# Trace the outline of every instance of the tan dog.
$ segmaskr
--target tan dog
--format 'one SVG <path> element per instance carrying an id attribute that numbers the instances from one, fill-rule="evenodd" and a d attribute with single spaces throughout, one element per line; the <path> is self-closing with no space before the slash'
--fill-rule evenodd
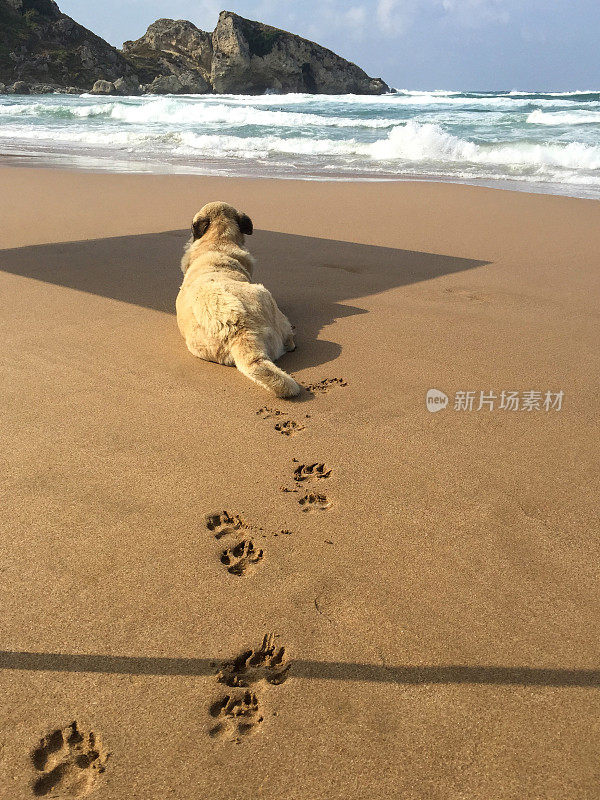
<path id="1" fill-rule="evenodd" d="M 191 239 L 186 246 L 181 263 L 184 279 L 176 301 L 178 326 L 191 353 L 203 359 L 227 365 L 234 365 L 246 376 L 279 397 L 296 396 L 302 389 L 294 379 L 272 363 L 285 352 L 295 349 L 291 325 L 279 309 L 271 294 L 263 285 L 251 283 L 251 278 L 255 261 L 244 247 L 245 234 L 253 234 L 253 225 L 249 217 L 223 202 L 213 202 L 204 206 L 193 218 Z"/>

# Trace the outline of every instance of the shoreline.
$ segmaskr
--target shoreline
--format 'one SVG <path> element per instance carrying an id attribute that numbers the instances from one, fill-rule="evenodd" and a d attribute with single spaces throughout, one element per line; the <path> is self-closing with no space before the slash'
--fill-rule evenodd
<path id="1" fill-rule="evenodd" d="M 289 174 L 271 175 L 240 172 L 238 164 L 236 171 L 232 166 L 232 172 L 197 168 L 183 166 L 179 169 L 172 163 L 168 169 L 157 170 L 158 164 L 153 164 L 151 168 L 144 168 L 144 162 L 139 162 L 139 168 L 127 168 L 126 161 L 122 169 L 111 169 L 99 165 L 105 162 L 114 164 L 115 158 L 95 159 L 96 165 L 87 166 L 70 163 L 59 163 L 34 154 L 0 152 L 0 169 L 7 166 L 28 169 L 55 170 L 87 174 L 167 176 L 177 176 L 195 178 L 216 178 L 226 180 L 264 180 L 295 181 L 322 184 L 337 183 L 362 184 L 381 184 L 407 183 L 444 184 L 477 188 L 492 189 L 523 194 L 544 195 L 583 200 L 600 201 L 600 190 L 591 190 L 587 193 L 568 190 L 565 185 L 565 191 L 558 191 L 559 186 L 545 182 L 531 183 L 515 180 L 471 179 L 418 175 L 394 176 L 364 175 L 351 177 L 345 175 Z M 83 161 L 91 161 L 93 157 L 77 156 Z M 73 154 L 64 154 L 65 161 L 73 158 Z"/>
<path id="2" fill-rule="evenodd" d="M 84 238 L 101 229 L 104 236 L 119 236 L 141 228 L 153 232 L 184 228 L 207 196 L 228 199 L 233 205 L 249 206 L 255 217 L 255 223 L 271 230 L 366 243 L 377 239 L 381 245 L 393 247 L 403 245 L 428 250 L 435 241 L 450 253 L 467 251 L 467 246 L 489 249 L 489 241 L 495 241 L 494 214 L 500 213 L 508 225 L 522 226 L 521 217 L 525 215 L 533 229 L 546 229 L 548 223 L 542 218 L 549 213 L 570 216 L 585 213 L 578 227 L 594 227 L 599 200 L 440 181 L 319 181 L 277 178 L 213 176 L 165 173 L 128 173 L 0 164 L 0 176 L 7 188 L 0 202 L 5 225 L 0 237 L 9 247 L 24 240 L 31 244 Z M 363 224 L 357 226 L 350 215 L 332 219 L 327 208 L 340 202 L 346 208 L 353 209 L 359 201 L 371 207 L 385 209 L 385 213 L 371 220 L 372 228 L 365 237 Z M 61 217 L 64 233 L 57 238 L 54 216 L 46 211 L 55 204 L 57 187 L 64 207 Z M 469 228 L 464 245 L 457 249 L 454 231 L 464 227 L 465 214 L 479 220 L 479 225 Z M 446 227 L 443 232 L 426 224 L 431 219 L 432 207 L 446 215 Z M 150 191 L 151 203 L 137 204 L 136 197 L 145 198 Z M 26 224 L 31 214 L 37 220 L 34 228 Z M 480 214 L 484 211 L 491 215 L 484 225 Z M 273 206 L 272 196 L 286 199 Z M 406 229 L 406 218 L 412 219 L 412 225 Z M 295 211 L 300 205 L 303 213 L 299 217 Z M 110 202 L 100 202 L 99 198 L 109 198 Z M 558 244 L 556 233 L 550 238 Z"/>

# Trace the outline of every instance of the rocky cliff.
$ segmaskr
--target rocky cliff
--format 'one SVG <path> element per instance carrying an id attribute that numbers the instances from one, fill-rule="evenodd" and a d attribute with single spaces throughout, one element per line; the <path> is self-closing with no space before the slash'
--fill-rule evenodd
<path id="1" fill-rule="evenodd" d="M 216 93 L 261 94 L 265 92 L 301 92 L 331 94 L 382 94 L 390 89 L 380 78 L 370 78 L 362 69 L 325 48 L 291 33 L 223 11 L 212 34 L 199 29 L 189 21 L 161 19 L 152 24 L 139 40 L 125 42 L 121 52 L 61 12 L 54 0 L 0 0 L 0 93 L 7 89 L 17 92 L 64 90 L 92 91 L 98 94 L 138 94 L 142 91 L 157 93 Z"/>
<path id="2" fill-rule="evenodd" d="M 153 23 L 142 38 L 124 43 L 123 52 L 143 81 L 153 81 L 149 91 L 162 91 L 166 83 L 172 87 L 171 91 L 191 91 L 242 94 L 261 94 L 267 91 L 280 92 L 302 92 L 332 94 L 354 93 L 359 94 L 382 94 L 390 89 L 380 78 L 371 78 L 359 67 L 321 46 L 286 31 L 246 19 L 232 12 L 222 11 L 213 35 L 196 28 L 191 22 L 163 19 Z"/>
<path id="3" fill-rule="evenodd" d="M 131 65 L 118 50 L 61 12 L 53 0 L 0 0 L 0 81 L 7 84 L 17 83 L 25 90 L 31 85 L 39 91 L 60 87 L 72 87 L 82 90 L 89 90 L 98 77 L 113 81 L 120 78 L 128 79 L 134 74 Z"/>
<path id="4" fill-rule="evenodd" d="M 192 93 L 211 93 L 212 35 L 199 29 L 189 21 L 181 20 L 161 19 L 150 25 L 145 35 L 138 40 L 125 42 L 123 46 L 123 54 L 134 66 L 139 78 L 149 91 L 160 93 L 164 91 Z"/>
<path id="5" fill-rule="evenodd" d="M 258 94 L 266 91 L 335 94 L 353 93 L 358 94 L 382 94 L 390 89 L 380 78 L 370 78 L 363 70 L 324 47 L 283 30 L 243 18 L 231 12 L 224 11 L 220 14 L 217 26 L 212 36 L 213 54 L 211 73 L 211 83 L 216 93 L 241 93 Z"/>

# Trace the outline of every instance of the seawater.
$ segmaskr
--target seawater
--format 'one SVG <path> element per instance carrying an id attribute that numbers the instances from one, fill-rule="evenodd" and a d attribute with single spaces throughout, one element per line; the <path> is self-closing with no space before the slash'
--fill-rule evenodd
<path id="1" fill-rule="evenodd" d="M 379 97 L 310 95 L 304 94 L 248 96 L 214 95 L 189 96 L 97 97 L 88 95 L 0 96 L 0 154 L 29 163 L 42 163 L 98 170 L 190 173 L 331 180 L 416 179 L 445 180 L 503 186 L 586 197 L 600 197 L 600 91 L 547 92 L 428 92 L 403 90 Z"/>

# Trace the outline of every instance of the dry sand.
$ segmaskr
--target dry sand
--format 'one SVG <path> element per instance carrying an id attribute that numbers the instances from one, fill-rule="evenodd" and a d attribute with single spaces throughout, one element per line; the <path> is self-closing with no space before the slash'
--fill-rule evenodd
<path id="1" fill-rule="evenodd" d="M 443 184 L 330 184 L 169 176 L 117 176 L 3 167 L 0 171 L 2 328 L 2 554 L 0 562 L 0 795 L 4 800 L 93 794 L 100 800 L 380 800 L 596 800 L 600 796 L 598 524 L 598 329 L 600 203 Z M 252 216 L 257 232 L 247 241 L 259 260 L 258 274 L 296 326 L 298 349 L 279 362 L 305 384 L 337 377 L 346 380 L 293 402 L 275 401 L 234 370 L 193 359 L 185 349 L 173 317 L 180 254 L 192 215 L 205 201 L 226 199 Z M 453 396 L 456 391 L 564 390 L 563 411 L 427 412 L 424 393 L 433 386 Z M 241 538 L 254 542 L 248 571 L 231 575 L 219 557 Z M 247 524 L 226 534 L 204 516 L 224 509 Z M 294 469 L 323 462 L 330 476 L 302 481 L 295 492 Z M 326 496 L 330 507 L 305 513 L 299 499 L 312 491 Z M 237 655 L 259 647 L 269 632 L 276 636 L 247 668 Z M 274 427 L 290 419 L 303 428 L 288 437 Z M 265 419 L 264 406 L 284 413 Z"/>

